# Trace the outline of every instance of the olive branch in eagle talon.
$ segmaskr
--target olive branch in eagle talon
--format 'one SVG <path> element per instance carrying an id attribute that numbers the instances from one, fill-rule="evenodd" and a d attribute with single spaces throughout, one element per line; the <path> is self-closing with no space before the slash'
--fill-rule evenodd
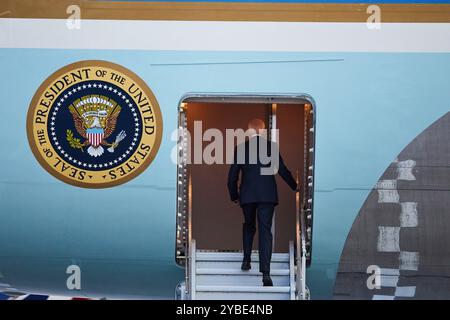
<path id="1" fill-rule="evenodd" d="M 84 144 L 80 142 L 80 139 L 76 138 L 75 139 L 73 133 L 69 128 L 66 132 L 66 138 L 69 143 L 70 146 L 75 149 L 81 149 L 82 152 L 84 152 L 83 148 Z"/>
<path id="2" fill-rule="evenodd" d="M 117 136 L 115 142 L 109 143 L 106 139 L 110 137 L 116 128 L 117 121 L 121 108 L 119 105 L 115 105 L 113 109 L 105 115 L 105 113 L 101 116 L 98 112 L 87 116 L 80 114 L 77 108 L 73 106 L 68 107 L 72 115 L 75 127 L 78 134 L 85 139 L 82 143 L 80 139 L 74 138 L 73 132 L 67 129 L 67 135 L 66 137 L 71 147 L 77 149 L 81 149 L 83 152 L 83 147 L 87 147 L 88 154 L 94 157 L 97 157 L 103 154 L 104 150 L 102 146 L 107 146 L 109 152 L 114 152 L 114 148 L 116 148 L 121 140 L 126 136 L 124 131 L 120 133 L 120 140 Z M 103 116 L 104 119 L 100 120 Z"/>

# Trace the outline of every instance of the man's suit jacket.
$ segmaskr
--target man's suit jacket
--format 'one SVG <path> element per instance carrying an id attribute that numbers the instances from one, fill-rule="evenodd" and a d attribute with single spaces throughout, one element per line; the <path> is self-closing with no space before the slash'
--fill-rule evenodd
<path id="1" fill-rule="evenodd" d="M 228 180 L 228 188 L 231 200 L 234 201 L 239 199 L 241 205 L 252 203 L 269 203 L 278 204 L 278 197 L 276 181 L 274 174 L 266 175 L 261 175 L 261 169 L 271 167 L 270 163 L 265 165 L 261 163 L 260 158 L 259 151 L 261 143 L 267 143 L 267 152 L 263 152 L 264 157 L 266 153 L 270 157 L 272 150 L 277 151 L 277 145 L 260 136 L 254 136 L 245 142 L 244 146 L 236 147 L 234 151 L 234 162 L 229 169 Z M 297 184 L 291 173 L 285 165 L 280 153 L 278 153 L 279 168 L 278 173 L 293 190 L 297 189 Z M 245 151 L 245 161 L 237 161 L 238 150 Z M 241 179 L 240 188 L 238 188 L 239 173 L 241 173 Z M 256 150 L 250 150 L 250 145 L 257 145 Z M 256 143 L 249 141 L 252 139 L 257 139 Z M 250 159 L 258 160 L 251 163 Z"/>

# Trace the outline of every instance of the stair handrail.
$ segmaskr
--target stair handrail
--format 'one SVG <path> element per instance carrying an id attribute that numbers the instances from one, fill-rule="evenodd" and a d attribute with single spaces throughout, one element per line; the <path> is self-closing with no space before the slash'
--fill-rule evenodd
<path id="1" fill-rule="evenodd" d="M 191 239 L 190 245 L 189 248 L 189 258 L 190 262 L 189 267 L 189 276 L 190 274 L 189 285 L 190 299 L 195 301 L 196 297 L 196 243 L 195 239 Z"/>
<path id="2" fill-rule="evenodd" d="M 304 212 L 303 207 L 302 207 L 300 215 L 301 227 L 302 230 L 301 235 L 302 233 L 301 242 L 302 249 L 301 262 L 301 299 L 305 301 L 307 293 L 306 290 L 306 248 L 305 229 L 305 225 Z"/>
<path id="3" fill-rule="evenodd" d="M 195 245 L 195 241 L 192 237 L 192 177 L 189 173 L 188 180 L 188 197 L 187 220 L 187 253 L 185 271 L 185 281 L 188 295 L 191 299 L 195 299 L 195 284 L 193 284 L 192 276 L 193 276 L 192 272 L 195 271 L 195 252 L 196 248 Z"/>
<path id="4" fill-rule="evenodd" d="M 296 267 L 296 284 L 297 298 L 302 300 L 306 299 L 306 249 L 305 230 L 304 208 L 304 203 L 302 200 L 302 205 L 300 205 L 300 188 L 298 187 L 295 194 L 296 198 Z M 299 187 L 299 174 L 297 169 L 296 180 Z"/>
<path id="5" fill-rule="evenodd" d="M 295 271 L 295 256 L 294 241 L 290 240 L 289 243 L 289 274 L 290 294 L 290 300 L 296 300 L 296 292 Z"/>

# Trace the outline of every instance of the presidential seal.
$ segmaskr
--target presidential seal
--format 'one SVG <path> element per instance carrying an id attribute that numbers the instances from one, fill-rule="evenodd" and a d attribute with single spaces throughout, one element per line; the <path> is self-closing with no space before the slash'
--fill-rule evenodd
<path id="1" fill-rule="evenodd" d="M 30 146 L 39 163 L 51 174 L 64 182 L 77 186 L 91 188 L 101 188 L 115 186 L 130 180 L 145 170 L 156 156 L 162 138 L 162 119 L 160 109 L 152 92 L 142 79 L 126 68 L 106 61 L 81 61 L 67 66 L 55 72 L 42 84 L 32 99 L 27 116 L 27 133 Z"/>

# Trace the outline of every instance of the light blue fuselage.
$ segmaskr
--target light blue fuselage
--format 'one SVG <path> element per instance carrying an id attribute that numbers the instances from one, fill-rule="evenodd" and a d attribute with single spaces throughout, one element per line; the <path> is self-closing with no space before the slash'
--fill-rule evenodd
<path id="1" fill-rule="evenodd" d="M 316 101 L 316 140 L 313 249 L 312 264 L 307 273 L 307 280 L 313 299 L 331 298 L 340 255 L 349 230 L 363 202 L 383 171 L 409 142 L 428 126 L 448 111 L 450 106 L 449 76 L 450 72 L 450 54 L 414 53 L 297 53 L 118 51 L 30 49 L 0 49 L 0 137 L 0 281 L 22 291 L 91 296 L 174 298 L 175 285 L 184 278 L 184 270 L 175 264 L 176 166 L 170 159 L 175 142 L 171 140 L 171 133 L 177 128 L 179 100 L 185 93 L 306 93 Z M 56 70 L 73 62 L 92 59 L 110 61 L 124 66 L 139 75 L 153 91 L 160 105 L 164 126 L 162 143 L 156 158 L 144 173 L 124 185 L 106 189 L 83 189 L 63 183 L 46 172 L 35 159 L 28 144 L 26 130 L 26 116 L 31 98 L 42 82 Z M 82 288 L 80 292 L 68 291 L 66 285 L 66 267 L 77 263 L 82 269 Z"/>

